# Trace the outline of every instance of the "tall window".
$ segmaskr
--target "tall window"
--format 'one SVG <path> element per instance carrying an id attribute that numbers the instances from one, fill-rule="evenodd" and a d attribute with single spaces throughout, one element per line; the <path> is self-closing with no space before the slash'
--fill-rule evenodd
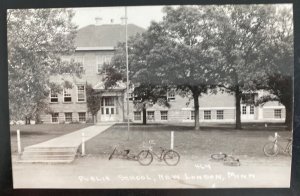
<path id="1" fill-rule="evenodd" d="M 86 113 L 85 112 L 82 112 L 78 113 L 79 117 L 79 122 L 85 122 L 86 120 Z"/>
<path id="2" fill-rule="evenodd" d="M 59 113 L 52 113 L 52 123 L 57 123 L 58 121 Z"/>
<path id="3" fill-rule="evenodd" d="M 138 121 L 141 120 L 141 112 L 139 111 L 135 111 L 134 114 L 134 120 Z"/>
<path id="4" fill-rule="evenodd" d="M 161 115 L 161 120 L 168 120 L 168 111 L 160 111 Z"/>
<path id="5" fill-rule="evenodd" d="M 204 110 L 204 119 L 206 120 L 210 120 L 211 118 L 211 111 L 209 110 Z"/>
<path id="6" fill-rule="evenodd" d="M 78 63 L 80 63 L 80 68 L 82 72 L 84 69 L 84 57 L 82 56 L 76 56 L 75 58 L 75 62 Z"/>
<path id="7" fill-rule="evenodd" d="M 83 85 L 78 85 L 77 88 L 77 92 L 78 102 L 84 102 L 85 100 L 85 93 L 86 95 L 85 90 L 85 86 Z"/>
<path id="8" fill-rule="evenodd" d="M 101 73 L 104 63 L 105 64 L 111 63 L 110 62 L 111 57 L 109 56 L 97 56 L 97 72 L 100 73 Z"/>
<path id="9" fill-rule="evenodd" d="M 242 114 L 246 114 L 247 113 L 246 110 L 246 106 L 242 106 Z"/>
<path id="10" fill-rule="evenodd" d="M 281 118 L 281 109 L 275 109 L 274 112 L 274 118 Z"/>
<path id="11" fill-rule="evenodd" d="M 195 111 L 191 111 L 191 120 L 195 120 Z"/>
<path id="12" fill-rule="evenodd" d="M 169 92 L 168 90 L 167 96 L 167 100 L 170 101 L 175 101 L 175 91 L 174 90 L 170 90 Z"/>
<path id="13" fill-rule="evenodd" d="M 64 89 L 64 102 L 72 102 L 71 91 L 71 89 L 67 88 L 68 89 Z"/>
<path id="14" fill-rule="evenodd" d="M 72 122 L 72 113 L 65 113 L 65 122 Z"/>
<path id="15" fill-rule="evenodd" d="M 254 105 L 250 105 L 250 114 L 254 114 Z"/>
<path id="16" fill-rule="evenodd" d="M 150 120 L 155 120 L 154 111 L 147 111 L 147 119 Z"/>
<path id="17" fill-rule="evenodd" d="M 220 119 L 224 119 L 224 110 L 217 110 L 217 119 L 222 120 Z"/>
<path id="18" fill-rule="evenodd" d="M 53 103 L 57 103 L 58 101 L 58 94 L 56 93 L 52 90 L 50 92 L 50 102 Z"/>

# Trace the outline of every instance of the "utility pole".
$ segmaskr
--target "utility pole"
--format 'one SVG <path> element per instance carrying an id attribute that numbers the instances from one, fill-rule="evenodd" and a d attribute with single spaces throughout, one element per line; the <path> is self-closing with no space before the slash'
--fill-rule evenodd
<path id="1" fill-rule="evenodd" d="M 128 37 L 127 22 L 128 18 L 127 17 L 127 8 L 125 5 L 125 19 L 124 17 L 125 21 L 125 40 L 126 56 L 126 66 L 127 78 L 126 76 L 127 80 L 126 84 L 127 92 L 127 128 L 128 128 L 127 132 L 128 136 L 127 134 L 127 140 L 129 140 L 130 127 L 129 112 L 129 76 L 128 55 Z"/>

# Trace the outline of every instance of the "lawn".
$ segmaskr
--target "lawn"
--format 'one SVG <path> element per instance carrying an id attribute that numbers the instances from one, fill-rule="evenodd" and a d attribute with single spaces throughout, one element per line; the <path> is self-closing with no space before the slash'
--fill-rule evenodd
<path id="1" fill-rule="evenodd" d="M 17 152 L 17 130 L 19 129 L 21 133 L 21 140 L 22 148 L 32 145 L 37 144 L 62 135 L 67 134 L 80 129 L 81 129 L 91 125 L 88 124 L 41 124 L 37 125 L 13 125 L 10 127 L 11 137 L 11 151 L 13 154 Z"/>
<path id="2" fill-rule="evenodd" d="M 283 137 L 289 137 L 292 133 L 285 130 L 283 126 L 278 124 L 271 124 L 267 127 L 263 124 L 244 124 L 243 130 L 235 130 L 232 125 L 227 125 L 222 127 L 218 126 L 209 126 L 201 127 L 201 130 L 195 131 L 192 126 L 175 125 L 147 125 L 145 126 L 136 124 L 131 126 L 129 136 L 130 140 L 127 140 L 128 134 L 126 124 L 117 124 L 90 140 L 86 144 L 86 153 L 95 156 L 107 156 L 113 149 L 114 145 L 118 145 L 122 148 L 128 148 L 134 153 L 138 153 L 143 147 L 143 143 L 153 139 L 156 144 L 155 147 L 160 147 L 170 148 L 170 135 L 171 131 L 174 131 L 175 138 L 174 149 L 179 152 L 183 156 L 187 156 L 192 159 L 200 157 L 207 157 L 214 153 L 224 152 L 229 153 L 234 150 L 236 155 L 246 157 L 264 157 L 263 146 L 269 141 L 268 137 L 276 132 Z"/>

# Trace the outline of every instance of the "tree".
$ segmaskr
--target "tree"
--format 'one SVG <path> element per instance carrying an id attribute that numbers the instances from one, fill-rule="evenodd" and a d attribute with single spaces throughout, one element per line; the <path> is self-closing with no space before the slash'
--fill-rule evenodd
<path id="1" fill-rule="evenodd" d="M 71 73 L 80 76 L 80 68 L 78 63 L 61 61 L 61 55 L 70 55 L 75 51 L 74 40 L 76 33 L 76 27 L 71 21 L 74 14 L 72 10 L 68 9 L 19 9 L 17 10 L 8 10 L 7 19 L 8 47 L 9 94 L 10 104 L 10 116 L 11 120 L 30 119 L 35 116 L 38 121 L 40 113 L 45 111 L 48 107 L 47 101 L 50 91 L 50 86 L 54 87 L 49 79 L 51 75 L 66 73 Z"/>
<path id="2" fill-rule="evenodd" d="M 170 107 L 166 97 L 167 91 L 167 87 L 161 85 L 153 73 L 148 71 L 146 67 L 149 67 L 149 62 L 147 58 L 149 55 L 151 48 L 151 42 L 150 38 L 146 32 L 142 35 L 138 34 L 130 39 L 128 43 L 129 47 L 129 70 L 130 88 L 134 90 L 131 92 L 134 105 L 137 110 L 142 110 L 143 116 L 143 124 L 147 124 L 146 109 L 152 105 L 158 103 L 158 104 L 166 107 Z M 119 43 L 119 45 L 117 46 L 115 54 L 110 64 L 105 64 L 103 67 L 102 72 L 104 75 L 105 88 L 112 88 L 120 82 L 126 82 L 126 78 L 125 45 L 124 43 Z"/>
<path id="3" fill-rule="evenodd" d="M 231 5 L 220 8 L 219 11 L 223 17 L 221 18 L 222 24 L 220 27 L 220 35 L 223 39 L 219 43 L 218 47 L 222 55 L 222 59 L 223 67 L 221 80 L 223 84 L 222 87 L 225 92 L 235 95 L 236 115 L 236 129 L 241 129 L 241 110 L 240 105 L 243 92 L 248 92 L 255 89 L 254 81 L 258 78 L 263 78 L 265 68 L 265 57 L 262 52 L 262 49 L 266 47 L 268 43 L 268 37 L 270 33 L 270 28 L 272 24 L 272 15 L 275 11 L 275 7 L 268 5 Z"/>
<path id="4" fill-rule="evenodd" d="M 168 86 L 175 87 L 184 96 L 192 97 L 194 102 L 195 120 L 195 130 L 199 129 L 200 125 L 199 120 L 199 98 L 201 95 L 206 93 L 211 89 L 215 88 L 219 77 L 218 70 L 220 68 L 218 61 L 220 54 L 216 46 L 219 38 L 216 36 L 218 32 L 218 14 L 215 10 L 215 6 L 206 7 L 208 6 L 181 6 L 177 8 L 167 7 L 164 8 L 165 16 L 162 22 L 157 24 L 153 23 L 149 30 L 151 32 L 156 32 L 156 42 L 152 51 L 152 73 L 156 72 L 157 77 L 161 78 L 162 83 Z"/>
<path id="5" fill-rule="evenodd" d="M 287 125 L 287 129 L 291 130 L 293 120 L 292 116 L 293 112 L 293 67 L 294 63 L 293 48 L 293 21 L 292 12 L 291 8 L 280 8 L 275 13 L 273 17 L 271 30 L 272 34 L 269 35 L 268 43 L 262 52 L 265 57 L 264 61 L 266 66 L 263 77 L 259 78 L 255 81 L 256 87 L 258 90 L 262 89 L 270 93 L 263 96 L 258 100 L 257 100 L 256 104 L 263 104 L 269 101 L 277 101 L 284 105 L 286 110 L 286 114 L 285 123 Z"/>
<path id="6" fill-rule="evenodd" d="M 100 99 L 96 92 L 91 85 L 87 84 L 86 87 L 87 104 L 88 111 L 92 114 L 93 118 L 93 122 L 96 123 L 97 121 L 97 114 L 100 109 Z"/>

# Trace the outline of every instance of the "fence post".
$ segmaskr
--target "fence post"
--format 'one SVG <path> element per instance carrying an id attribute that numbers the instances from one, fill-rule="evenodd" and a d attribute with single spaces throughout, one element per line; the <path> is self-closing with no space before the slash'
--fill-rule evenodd
<path id="1" fill-rule="evenodd" d="M 173 151 L 174 143 L 174 131 L 171 131 L 171 147 L 170 147 Z"/>
<path id="2" fill-rule="evenodd" d="M 17 133 L 17 137 L 18 151 L 19 157 L 21 155 L 22 151 L 21 144 L 20 131 L 18 128 Z"/>
<path id="3" fill-rule="evenodd" d="M 82 132 L 82 156 L 85 156 L 85 134 L 86 133 Z"/>

